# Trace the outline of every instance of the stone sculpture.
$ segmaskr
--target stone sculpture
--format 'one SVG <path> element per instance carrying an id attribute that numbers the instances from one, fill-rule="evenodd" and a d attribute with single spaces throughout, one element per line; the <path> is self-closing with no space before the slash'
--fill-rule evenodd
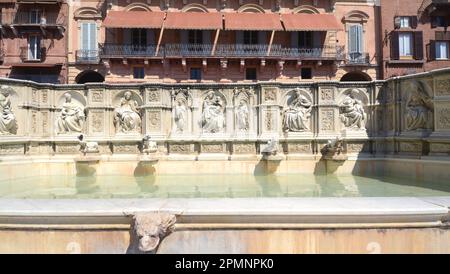
<path id="1" fill-rule="evenodd" d="M 336 139 L 332 140 L 328 140 L 327 144 L 325 146 L 321 151 L 325 159 L 340 161 L 348 159 L 347 158 L 343 153 L 344 150 L 343 145 L 344 140 L 342 138 L 336 137 Z"/>
<path id="2" fill-rule="evenodd" d="M 428 114 L 432 109 L 432 103 L 430 99 L 423 89 L 419 84 L 416 90 L 412 92 L 406 104 L 406 129 L 409 130 L 428 129 Z"/>
<path id="3" fill-rule="evenodd" d="M 80 147 L 80 151 L 85 154 L 94 153 L 99 153 L 99 149 L 98 144 L 97 142 L 88 142 L 84 141 L 84 137 L 85 136 L 82 135 L 78 136 Z"/>
<path id="4" fill-rule="evenodd" d="M 266 147 L 262 150 L 262 154 L 265 155 L 276 155 L 278 151 L 278 140 L 274 137 L 268 141 L 268 142 Z"/>
<path id="5" fill-rule="evenodd" d="M 174 119 L 176 127 L 176 132 L 179 133 L 183 133 L 186 127 L 187 117 L 187 109 L 185 105 L 182 100 L 177 100 L 174 112 Z"/>
<path id="6" fill-rule="evenodd" d="M 63 96 L 65 97 L 65 102 L 63 103 L 62 110 L 57 120 L 57 130 L 59 134 L 70 133 L 80 133 L 82 130 L 85 117 L 84 109 L 78 105 L 72 102 L 72 98 L 71 94 L 67 93 Z"/>
<path id="7" fill-rule="evenodd" d="M 11 98 L 12 88 L 8 86 L 1 86 L 0 91 L 0 134 L 3 135 L 17 134 L 18 127 L 16 117 L 12 110 L 11 102 Z"/>
<path id="8" fill-rule="evenodd" d="M 132 231 L 132 237 L 130 246 L 127 253 L 155 253 L 162 239 L 173 231 L 176 220 L 176 216 L 171 214 L 165 213 L 138 213 L 133 216 Z"/>
<path id="9" fill-rule="evenodd" d="M 132 94 L 130 91 L 126 91 L 120 101 L 120 106 L 115 109 L 114 122 L 115 127 L 117 132 L 124 133 L 139 133 L 141 130 L 141 118 L 139 112 L 139 107 L 137 102 L 132 99 Z"/>
<path id="10" fill-rule="evenodd" d="M 340 105 L 340 118 L 342 122 L 346 128 L 357 129 L 365 129 L 366 115 L 362 102 L 354 97 L 353 95 L 347 95 Z"/>
<path id="11" fill-rule="evenodd" d="M 219 95 L 216 95 L 214 91 L 209 91 L 203 103 L 202 117 L 201 121 L 203 132 L 208 133 L 218 133 L 223 131 L 225 125 L 224 110 L 224 105 L 223 101 Z"/>
<path id="12" fill-rule="evenodd" d="M 299 132 L 309 130 L 309 121 L 311 114 L 312 104 L 305 96 L 301 94 L 300 90 L 297 90 L 293 96 L 293 100 L 289 103 L 288 108 L 284 111 L 283 126 L 283 132 Z"/>
<path id="13" fill-rule="evenodd" d="M 151 153 L 156 153 L 157 151 L 157 143 L 153 141 L 151 141 L 151 137 L 148 135 L 147 135 L 143 138 L 142 145 L 143 146 L 142 148 L 144 153 L 148 154 Z"/>
<path id="14" fill-rule="evenodd" d="M 236 111 L 236 126 L 239 132 L 240 131 L 248 131 L 249 129 L 249 110 L 247 104 L 245 100 L 241 100 L 238 105 Z"/>

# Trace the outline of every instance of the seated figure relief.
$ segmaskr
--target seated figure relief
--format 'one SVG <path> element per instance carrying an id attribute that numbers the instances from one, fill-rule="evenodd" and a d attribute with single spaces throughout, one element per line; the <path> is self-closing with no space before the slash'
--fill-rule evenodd
<path id="1" fill-rule="evenodd" d="M 340 105 L 340 118 L 342 122 L 346 128 L 359 129 L 364 130 L 367 117 L 364 109 L 363 104 L 360 100 L 356 99 L 353 95 L 347 95 Z"/>
<path id="2" fill-rule="evenodd" d="M 202 128 L 204 133 L 217 133 L 222 132 L 225 126 L 224 109 L 224 103 L 222 99 L 219 95 L 216 95 L 214 91 L 209 91 L 203 103 L 202 115 L 201 122 Z"/>
<path id="3" fill-rule="evenodd" d="M 85 116 L 84 109 L 72 101 L 72 96 L 68 93 L 64 94 L 65 100 L 62 106 L 62 110 L 57 120 L 57 128 L 58 134 L 71 133 L 82 133 L 83 125 L 85 120 Z"/>
<path id="4" fill-rule="evenodd" d="M 141 119 L 139 111 L 139 106 L 137 102 L 132 98 L 132 94 L 130 91 L 126 91 L 120 101 L 120 106 L 114 110 L 114 124 L 116 128 L 116 132 L 121 133 L 139 133 L 141 130 Z"/>
<path id="5" fill-rule="evenodd" d="M 17 134 L 18 127 L 15 114 L 13 113 L 11 103 L 11 98 L 12 88 L 8 86 L 2 86 L 0 89 L 0 134 L 2 135 Z"/>
<path id="6" fill-rule="evenodd" d="M 283 123 L 283 132 L 298 132 L 305 131 L 309 130 L 309 121 L 311 114 L 312 107 L 312 103 L 305 96 L 301 94 L 300 90 L 297 90 L 293 96 L 293 98 L 284 112 Z"/>
<path id="7" fill-rule="evenodd" d="M 432 108 L 432 104 L 431 100 L 423 90 L 420 86 L 416 91 L 412 92 L 406 104 L 406 129 L 412 131 L 410 130 L 427 129 L 428 127 L 428 115 Z"/>

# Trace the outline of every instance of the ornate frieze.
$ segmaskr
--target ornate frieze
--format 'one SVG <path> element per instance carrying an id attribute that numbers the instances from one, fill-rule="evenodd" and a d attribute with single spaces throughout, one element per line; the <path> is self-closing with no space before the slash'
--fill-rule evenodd
<path id="1" fill-rule="evenodd" d="M 320 112 L 320 129 L 324 131 L 333 131 L 334 129 L 334 123 L 335 119 L 334 114 L 334 110 L 332 109 L 321 109 Z"/>
<path id="2" fill-rule="evenodd" d="M 255 143 L 234 143 L 233 146 L 233 153 L 236 154 L 255 154 L 256 152 L 256 148 Z"/>
<path id="3" fill-rule="evenodd" d="M 308 154 L 312 152 L 311 145 L 310 143 L 303 143 L 295 142 L 291 142 L 287 144 L 287 152 L 295 154 L 295 153 L 302 154 Z"/>
<path id="4" fill-rule="evenodd" d="M 201 152 L 204 153 L 221 153 L 225 152 L 224 148 L 224 144 L 220 143 L 204 143 L 202 144 L 201 145 Z"/>
<path id="5" fill-rule="evenodd" d="M 0 145 L 0 155 L 11 155 L 24 154 L 24 145 L 22 144 L 2 144 L 4 145 Z"/>
<path id="6" fill-rule="evenodd" d="M 446 78 L 442 79 L 438 79 L 436 80 L 435 91 L 435 95 L 438 96 L 449 96 L 450 94 L 450 79 Z"/>
<path id="7" fill-rule="evenodd" d="M 193 152 L 193 145 L 186 143 L 181 143 L 177 144 L 175 143 L 169 145 L 169 151 L 170 153 L 183 154 L 188 154 Z"/>
<path id="8" fill-rule="evenodd" d="M 439 105 L 439 106 L 436 110 L 436 125 L 437 129 L 444 130 L 449 130 L 450 128 L 450 105 Z"/>

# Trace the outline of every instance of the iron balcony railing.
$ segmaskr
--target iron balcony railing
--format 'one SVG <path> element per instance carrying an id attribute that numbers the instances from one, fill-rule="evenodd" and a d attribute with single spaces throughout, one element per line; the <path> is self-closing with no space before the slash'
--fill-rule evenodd
<path id="1" fill-rule="evenodd" d="M 100 50 L 77 50 L 76 53 L 76 61 L 77 63 L 92 64 L 98 64 L 100 60 L 99 51 Z"/>
<path id="2" fill-rule="evenodd" d="M 352 65 L 366 65 L 370 64 L 370 57 L 369 53 L 363 53 L 358 52 L 354 53 L 348 53 L 346 57 L 346 63 Z"/>
<path id="3" fill-rule="evenodd" d="M 112 44 L 104 44 L 100 46 L 100 55 L 102 58 L 121 57 L 155 57 L 156 53 L 156 46 L 154 45 L 145 46 L 137 45 Z M 163 56 L 163 50 L 161 49 L 158 54 L 159 58 Z"/>
<path id="4" fill-rule="evenodd" d="M 23 11 L 19 12 L 4 12 L 1 17 L 1 21 L 2 25 L 16 25 L 21 26 L 19 25 L 28 26 L 61 26 L 65 24 L 65 17 L 55 12 L 46 12 L 44 13 L 32 11 Z"/>
<path id="5" fill-rule="evenodd" d="M 344 48 L 339 46 L 323 46 L 319 48 L 285 48 L 280 45 L 273 45 L 269 48 L 268 44 L 257 44 L 253 45 L 241 44 L 219 44 L 215 47 L 211 44 L 167 44 L 160 47 L 158 53 L 158 57 L 178 58 L 181 57 L 208 57 L 231 58 L 260 58 L 269 57 L 291 59 L 307 59 L 320 60 L 324 59 L 339 60 L 344 59 Z M 156 57 L 156 46 L 142 46 L 111 44 L 105 44 L 101 46 L 101 57 Z"/>

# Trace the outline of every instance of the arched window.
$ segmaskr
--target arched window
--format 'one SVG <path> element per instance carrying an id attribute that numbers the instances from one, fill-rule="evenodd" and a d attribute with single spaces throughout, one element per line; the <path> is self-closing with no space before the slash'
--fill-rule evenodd
<path id="1" fill-rule="evenodd" d="M 244 4 L 246 5 L 242 5 L 238 10 L 238 12 L 242 12 L 259 13 L 265 13 L 265 11 L 260 5 L 254 4 Z"/>
<path id="2" fill-rule="evenodd" d="M 194 4 L 189 4 L 185 6 L 182 8 L 182 12 L 208 12 L 208 10 L 204 5 L 198 4 L 192 3 Z"/>
<path id="3" fill-rule="evenodd" d="M 307 5 L 303 5 L 298 7 L 293 10 L 293 13 L 298 13 L 315 14 L 320 14 L 319 10 L 312 6 Z"/>

